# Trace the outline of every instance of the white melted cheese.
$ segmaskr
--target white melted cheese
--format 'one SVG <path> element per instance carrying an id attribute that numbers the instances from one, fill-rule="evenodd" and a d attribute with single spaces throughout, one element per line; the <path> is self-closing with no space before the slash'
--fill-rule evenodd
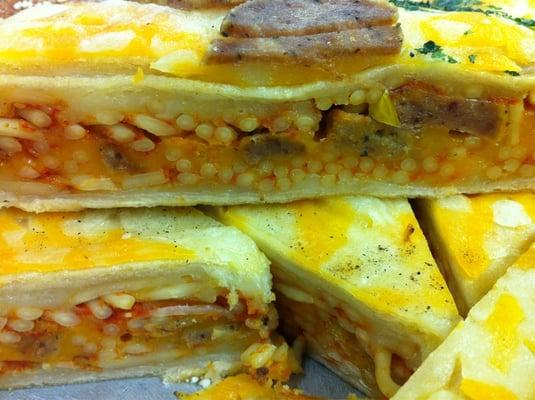
<path id="1" fill-rule="evenodd" d="M 514 228 L 528 225 L 532 223 L 532 219 L 526 212 L 522 204 L 515 201 L 505 199 L 495 202 L 493 205 L 493 215 L 495 223 L 501 226 Z"/>

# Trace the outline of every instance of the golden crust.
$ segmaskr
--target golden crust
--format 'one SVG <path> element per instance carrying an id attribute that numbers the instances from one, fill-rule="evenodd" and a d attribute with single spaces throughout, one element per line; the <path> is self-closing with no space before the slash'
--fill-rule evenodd
<path id="1" fill-rule="evenodd" d="M 248 202 L 280 202 L 333 195 L 354 195 L 437 197 L 447 194 L 526 190 L 533 188 L 535 179 L 533 89 L 535 85 L 528 45 L 535 40 L 533 31 L 506 18 L 480 13 L 428 12 L 400 10 L 400 22 L 404 37 L 402 52 L 397 56 L 338 57 L 328 65 L 315 65 L 241 62 L 207 66 L 204 56 L 213 39 L 219 37 L 218 28 L 227 10 L 181 10 L 114 0 L 98 4 L 39 6 L 0 23 L 0 156 L 3 160 L 0 183 L 4 205 L 35 211 L 149 205 L 237 204 Z M 443 36 L 444 29 L 459 33 L 463 27 L 468 34 Z"/>
<path id="2" fill-rule="evenodd" d="M 442 398 L 470 398 L 529 399 L 535 395 L 532 383 L 535 378 L 535 369 L 534 346 L 531 334 L 535 325 L 533 317 L 534 302 L 532 295 L 535 284 L 535 247 L 533 246 L 519 262 L 509 269 L 505 275 L 498 280 L 494 288 L 488 293 L 472 308 L 465 321 L 461 322 L 437 350 L 433 352 L 393 399 L 398 400 Z"/>
<path id="3" fill-rule="evenodd" d="M 274 287 L 285 311 L 281 313 L 282 324 L 287 326 L 292 334 L 303 333 L 306 341 L 312 343 L 312 353 L 346 379 L 350 371 L 361 370 L 350 382 L 359 384 L 360 389 L 373 394 L 376 382 L 383 394 L 390 395 L 396 386 L 390 379 L 390 368 L 382 364 L 383 356 L 390 357 L 395 354 L 401 359 L 401 370 L 414 370 L 451 330 L 459 318 L 454 302 L 430 253 L 423 235 L 407 201 L 398 199 L 382 200 L 369 197 L 343 197 L 301 202 L 283 205 L 220 207 L 209 211 L 221 221 L 236 227 L 252 237 L 273 263 Z M 330 340 L 329 336 L 337 336 L 336 341 Z"/>
<path id="4" fill-rule="evenodd" d="M 60 64 L 71 63 L 80 60 L 87 62 L 109 61 L 117 68 L 123 69 L 125 65 L 149 66 L 161 72 L 160 66 L 169 65 L 174 72 L 169 71 L 165 67 L 163 72 L 180 75 L 197 71 L 211 40 L 217 37 L 220 24 L 228 10 L 183 11 L 154 5 L 130 3 L 118 1 L 100 4 L 72 4 L 32 8 L 0 24 L 0 34 L 8 39 L 0 50 L 0 59 L 3 63 L 15 65 L 32 60 L 30 64 L 39 64 L 44 61 Z M 426 57 L 409 57 L 409 52 L 430 39 L 451 51 L 457 62 L 453 67 L 457 69 L 491 71 L 517 70 L 521 65 L 528 65 L 532 61 L 528 52 L 510 42 L 532 41 L 534 36 L 530 30 L 509 20 L 476 13 L 436 13 L 400 10 L 400 21 L 406 41 L 398 62 L 420 64 L 435 64 Z M 479 27 L 468 35 L 462 35 L 485 18 L 491 22 L 492 27 Z M 469 47 L 480 48 L 479 58 L 472 63 L 468 58 Z M 28 47 L 27 39 L 36 37 L 44 40 L 40 46 Z M 440 33 L 449 29 L 455 33 L 446 40 Z M 169 63 L 173 55 L 182 54 L 182 61 Z M 489 50 L 497 52 L 495 58 L 489 59 L 484 46 Z M 509 37 L 501 38 L 488 36 L 497 35 L 498 31 L 506 32 Z M 499 40 L 504 40 L 508 45 L 504 51 Z M 56 39 L 43 39 L 52 32 Z M 62 53 L 56 51 L 61 44 Z M 108 18 L 113 15 L 113 22 Z M 514 10 L 506 10 L 514 14 Z"/>
<path id="5" fill-rule="evenodd" d="M 147 376 L 159 376 L 165 381 L 171 383 L 183 382 L 194 376 L 199 377 L 208 376 L 212 379 L 218 379 L 237 372 L 242 368 L 239 351 L 233 354 L 228 352 L 201 356 L 192 356 L 182 359 L 178 365 L 174 362 L 164 362 L 151 366 L 138 366 L 100 371 L 77 370 L 70 368 L 60 368 L 56 367 L 19 373 L 9 377 L 2 376 L 0 380 L 0 389 L 12 389 L 35 386 L 71 384 L 126 378 L 131 378 Z"/>
<path id="6" fill-rule="evenodd" d="M 40 302 L 53 301 L 55 308 L 66 302 L 76 304 L 76 298 L 87 289 L 94 298 L 113 288 L 117 290 L 128 290 L 129 285 L 144 282 L 143 287 L 148 288 L 175 281 L 180 275 L 201 273 L 233 292 L 240 292 L 258 304 L 270 303 L 271 299 L 269 266 L 266 259 L 258 250 L 252 241 L 237 231 L 221 225 L 193 209 L 154 209 L 87 211 L 69 214 L 27 214 L 20 211 L 3 209 L 0 213 L 3 228 L 0 243 L 4 255 L 0 278 L 0 304 L 16 307 L 19 300 L 32 293 L 25 301 L 36 307 L 45 306 Z"/>
<path id="7" fill-rule="evenodd" d="M 15 195 L 9 192 L 0 193 L 2 200 L 0 207 L 13 207 L 32 212 L 77 211 L 87 208 L 95 209 L 121 207 L 187 206 L 200 205 L 223 205 L 285 203 L 306 198 L 320 198 L 344 195 L 367 195 L 372 194 L 381 198 L 415 197 L 430 198 L 438 198 L 459 193 L 481 193 L 503 191 L 521 191 L 525 188 L 535 185 L 535 179 L 519 179 L 508 184 L 498 183 L 483 183 L 479 185 L 455 186 L 436 188 L 432 188 L 421 185 L 399 185 L 365 180 L 346 186 L 340 186 L 323 188 L 314 183 L 298 189 L 277 193 L 261 193 L 254 191 L 230 188 L 218 189 L 211 186 L 203 190 L 196 189 L 189 191 L 182 188 L 175 190 L 135 190 L 113 194 L 105 193 L 78 194 L 50 196 L 26 195 Z"/>
<path id="8" fill-rule="evenodd" d="M 99 210 L 65 213 L 30 214 L 14 209 L 0 210 L 0 251 L 2 258 L 0 279 L 0 388 L 12 388 L 33 385 L 56 384 L 148 375 L 157 375 L 171 381 L 179 381 L 194 375 L 210 375 L 214 378 L 245 368 L 245 362 L 240 357 L 250 346 L 268 343 L 271 332 L 276 326 L 276 312 L 270 304 L 273 299 L 268 261 L 252 241 L 236 229 L 224 226 L 193 208 Z"/>
<path id="9" fill-rule="evenodd" d="M 509 194 L 505 193 L 470 196 L 455 196 L 447 198 L 419 200 L 417 204 L 420 219 L 438 263 L 446 278 L 461 312 L 464 316 L 472 306 L 476 304 L 504 273 L 515 260 L 522 254 L 535 238 L 535 196 L 530 193 Z"/>

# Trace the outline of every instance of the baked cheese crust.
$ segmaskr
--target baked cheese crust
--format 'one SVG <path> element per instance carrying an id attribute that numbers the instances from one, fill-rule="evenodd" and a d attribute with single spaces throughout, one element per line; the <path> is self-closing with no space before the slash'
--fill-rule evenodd
<path id="1" fill-rule="evenodd" d="M 267 260 L 251 240 L 234 228 L 225 227 L 193 209 L 154 209 L 88 211 L 68 214 L 30 214 L 12 209 L 0 211 L 0 251 L 2 255 L 0 271 L 0 387 L 7 388 L 34 385 L 66 383 L 156 374 L 172 381 L 204 375 L 214 378 L 250 367 L 248 360 L 262 345 L 273 354 L 277 347 L 270 343 L 270 334 L 277 324 L 276 312 L 272 306 L 271 277 Z M 272 359 L 268 355 L 252 369 L 265 366 Z"/>
<path id="2" fill-rule="evenodd" d="M 492 399 L 511 400 L 532 399 L 535 395 L 535 390 L 532 384 L 535 378 L 535 356 L 533 339 L 535 303 L 532 294 L 535 288 L 535 246 L 532 246 L 524 256 L 499 279 L 494 288 L 482 298 L 470 312 L 466 320 L 460 323 L 439 348 L 433 352 L 393 399 L 397 400 L 454 399 Z"/>
<path id="3" fill-rule="evenodd" d="M 282 324 L 295 334 L 303 333 L 313 356 L 369 395 L 393 395 L 398 387 L 395 381 L 402 382 L 447 335 L 459 319 L 453 299 L 432 257 L 422 232 L 408 202 L 404 200 L 383 200 L 367 197 L 348 197 L 296 202 L 288 205 L 240 206 L 213 209 L 209 211 L 223 222 L 235 226 L 254 239 L 271 261 Z"/>
<path id="4" fill-rule="evenodd" d="M 535 238 L 535 195 L 528 193 L 518 193 L 516 194 L 494 194 L 471 196 L 455 196 L 447 198 L 419 200 L 417 206 L 421 223 L 429 241 L 434 255 L 446 279 L 462 315 L 466 315 L 471 307 L 476 304 L 528 247 Z"/>
<path id="5" fill-rule="evenodd" d="M 33 211 L 68 210 L 150 205 L 232 204 L 287 201 L 336 195 L 369 194 L 380 196 L 441 196 L 447 194 L 526 190 L 534 187 L 535 169 L 533 48 L 535 41 L 531 6 L 525 2 L 487 1 L 475 8 L 411 1 L 378 2 L 371 0 L 354 3 L 343 0 L 321 3 L 302 0 L 291 3 L 274 0 L 258 0 L 232 8 L 237 2 L 223 2 L 227 5 L 184 10 L 150 4 L 114 1 L 36 6 L 0 22 L 0 191 L 5 205 Z M 295 24 L 283 23 L 277 12 L 263 12 L 259 3 L 293 16 Z M 321 21 L 305 10 L 317 6 Z M 362 17 L 362 21 L 344 17 L 346 11 Z"/>

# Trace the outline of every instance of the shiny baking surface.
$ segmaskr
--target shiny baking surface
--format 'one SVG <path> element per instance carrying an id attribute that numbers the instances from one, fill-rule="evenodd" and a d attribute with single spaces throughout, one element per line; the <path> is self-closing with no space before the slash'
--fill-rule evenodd
<path id="1" fill-rule="evenodd" d="M 162 384 L 158 378 L 143 378 L 137 379 L 111 381 L 65 386 L 53 386 L 49 387 L 8 391 L 0 391 L 0 400 L 105 400 L 109 399 L 138 400 L 143 396 L 155 400 L 177 400 L 173 393 L 177 391 L 186 392 L 195 391 L 198 387 L 191 384 Z M 345 399 L 349 393 L 357 393 L 354 389 L 322 366 L 309 359 L 304 362 L 305 373 L 294 380 L 295 385 L 307 393 L 332 399 Z"/>

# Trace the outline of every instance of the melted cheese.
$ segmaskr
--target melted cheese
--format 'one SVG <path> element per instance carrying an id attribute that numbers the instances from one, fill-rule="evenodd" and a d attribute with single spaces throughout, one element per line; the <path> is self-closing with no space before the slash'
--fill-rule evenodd
<path id="1" fill-rule="evenodd" d="M 491 332 L 493 339 L 492 353 L 490 355 L 490 362 L 497 368 L 502 371 L 508 370 L 520 342 L 517 332 L 519 326 L 525 317 L 522 309 L 515 297 L 508 294 L 502 294 L 498 300 L 492 313 L 486 321 L 486 327 Z"/>
<path id="2" fill-rule="evenodd" d="M 516 400 L 519 398 L 509 390 L 503 387 L 497 385 L 493 385 L 488 383 L 479 382 L 471 379 L 467 379 L 462 381 L 460 386 L 460 390 L 468 399 L 473 400 Z"/>
<path id="3" fill-rule="evenodd" d="M 42 214 L 34 216 L 29 220 L 25 213 L 12 210 L 2 210 L 0 216 L 0 224 L 3 228 L 0 238 L 0 251 L 2 255 L 2 274 L 11 274 L 29 272 L 46 272 L 62 270 L 82 269 L 100 266 L 108 266 L 133 262 L 141 262 L 165 259 L 185 261 L 196 259 L 195 251 L 183 248 L 171 242 L 154 238 L 132 237 L 120 226 L 102 230 L 96 225 L 93 232 L 65 232 L 66 225 L 80 220 L 80 215 L 50 214 Z M 24 224 L 30 224 L 29 229 Z"/>
<path id="4" fill-rule="evenodd" d="M 357 215 L 354 209 L 344 202 L 336 199 L 327 199 L 314 202 L 305 201 L 294 203 L 293 207 L 293 211 L 299 215 L 297 222 L 298 239 L 302 246 L 293 249 L 295 257 L 301 259 L 301 262 L 308 265 L 313 265 L 317 268 L 322 264 L 329 260 L 338 250 L 346 245 L 348 240 L 348 231 L 352 223 Z M 328 229 L 318 229 L 318 226 L 328 227 Z"/>
<path id="5" fill-rule="evenodd" d="M 530 30 L 500 18 L 478 13 L 455 12 L 427 18 L 421 22 L 420 26 L 423 36 L 444 48 L 444 52 L 452 56 L 464 67 L 478 70 L 491 71 L 521 71 L 521 65 L 529 64 L 533 56 L 532 52 L 534 48 L 535 42 Z M 473 63 L 469 57 L 472 56 Z"/>
<path id="6" fill-rule="evenodd" d="M 289 205 L 261 207 L 254 206 L 230 207 L 219 214 L 223 221 L 235 225 L 257 239 L 268 255 L 276 251 L 277 258 L 282 255 L 309 273 L 343 288 L 356 298 L 364 301 L 375 309 L 394 314 L 399 307 L 417 307 L 429 304 L 447 315 L 453 309 L 448 304 L 449 294 L 440 288 L 441 277 L 427 250 L 426 244 L 415 217 L 406 203 L 402 202 L 356 197 L 297 202 Z M 395 285 L 394 279 L 407 279 L 413 275 L 425 288 L 415 297 L 412 285 Z M 378 275 L 387 264 L 390 270 L 387 275 Z"/>
<path id="7" fill-rule="evenodd" d="M 423 364 L 393 398 L 395 400 L 450 398 L 467 398 L 472 400 L 489 399 L 503 400 L 530 399 L 535 398 L 535 389 L 533 385 L 535 378 L 535 356 L 532 338 L 535 331 L 535 299 L 532 294 L 535 283 L 535 261 L 533 257 L 535 245 L 531 249 L 519 264 L 513 265 L 488 294 L 473 307 L 465 321 L 457 327 L 437 350 L 431 354 Z M 526 269 L 525 264 L 531 262 L 532 268 Z"/>
<path id="8" fill-rule="evenodd" d="M 375 315 L 365 321 L 373 325 L 372 332 L 384 332 L 393 329 L 398 337 L 395 344 L 387 340 L 391 351 L 397 350 L 397 341 L 413 343 L 411 335 L 416 334 L 423 339 L 418 341 L 424 354 L 445 336 L 457 320 L 457 312 L 443 279 L 427 247 L 426 241 L 406 200 L 384 200 L 362 197 L 347 197 L 334 199 L 298 202 L 286 205 L 252 206 L 238 206 L 215 210 L 217 217 L 226 223 L 234 225 L 255 239 L 258 245 L 275 264 L 275 277 L 285 285 L 297 286 L 302 291 L 313 293 L 329 292 L 338 302 L 347 315 Z"/>
<path id="9" fill-rule="evenodd" d="M 516 194 L 495 194 L 472 196 L 457 196 L 445 199 L 421 201 L 424 221 L 428 228 L 431 241 L 441 261 L 441 267 L 447 271 L 446 275 L 450 277 L 458 302 L 463 309 L 476 303 L 526 248 L 535 237 L 535 195 L 527 193 Z"/>
<path id="10" fill-rule="evenodd" d="M 52 271 L 89 268 L 97 266 L 108 266 L 133 262 L 143 262 L 164 259 L 185 261 L 196 259 L 195 252 L 168 242 L 147 238 L 135 238 L 127 237 L 127 232 L 120 228 L 102 232 L 97 235 L 66 234 L 62 226 L 66 221 L 65 215 L 54 214 L 42 215 L 36 217 L 31 231 L 26 231 L 19 226 L 13 228 L 13 217 L 25 218 L 19 213 L 4 210 L 0 216 L 0 223 L 3 227 L 11 225 L 11 229 L 4 228 L 0 242 L 0 251 L 2 255 L 2 265 L 1 273 L 6 274 L 12 274 L 32 271 L 47 272 Z M 71 221 L 76 220 L 77 216 L 73 214 Z"/>
<path id="11" fill-rule="evenodd" d="M 239 400 L 304 400 L 311 399 L 315 399 L 280 385 L 273 387 L 269 384 L 264 384 L 257 381 L 250 376 L 245 374 L 241 374 L 233 377 L 229 377 L 218 383 L 198 393 L 180 396 L 180 400 L 205 400 L 216 399 Z"/>
<path id="12" fill-rule="evenodd" d="M 399 56 L 384 56 L 370 57 L 350 56 L 312 66 L 303 66 L 298 63 L 265 65 L 246 63 L 210 66 L 205 64 L 203 60 L 211 41 L 218 36 L 218 29 L 227 10 L 205 11 L 180 11 L 152 5 L 112 2 L 101 4 L 42 6 L 0 23 L 0 65 L 23 65 L 31 60 L 34 65 L 75 64 L 87 61 L 109 65 L 116 69 L 130 68 L 133 73 L 138 65 L 149 71 L 209 81 L 248 85 L 290 85 L 321 80 L 331 80 L 376 66 L 394 63 L 424 67 L 435 64 L 437 59 L 427 56 L 410 56 L 427 41 L 433 40 L 458 62 L 447 67 L 454 69 L 485 71 L 502 73 L 506 70 L 517 71 L 533 61 L 535 33 L 510 21 L 480 13 L 431 13 L 400 10 L 400 20 L 404 38 L 403 48 Z M 469 56 L 476 56 L 472 63 Z"/>
<path id="13" fill-rule="evenodd" d="M 272 300 L 271 277 L 267 260 L 259 251 L 252 240 L 233 228 L 223 226 L 196 210 L 189 208 L 161 209 L 156 208 L 138 209 L 89 210 L 75 213 L 55 213 L 31 214 L 11 209 L 0 210 L 0 251 L 2 258 L 0 265 L 0 303 L 6 302 L 10 305 L 16 292 L 21 299 L 30 296 L 25 288 L 31 285 L 39 290 L 29 302 L 37 301 L 50 285 L 45 303 L 71 295 L 73 290 L 82 296 L 86 290 L 90 293 L 97 291 L 99 287 L 106 287 L 123 272 L 126 285 L 131 283 L 136 291 L 155 290 L 155 285 L 172 291 L 172 286 L 184 282 L 180 281 L 161 282 L 156 272 L 162 267 L 162 278 L 172 271 L 180 276 L 180 270 L 197 269 L 213 287 L 229 289 L 229 301 L 239 293 L 249 298 L 252 306 L 263 307 Z M 54 276 L 47 273 L 60 273 L 63 279 L 69 278 L 69 284 L 63 288 L 54 286 Z M 73 272 L 96 269 L 90 283 L 86 282 L 88 275 Z M 145 282 L 140 280 L 151 272 L 153 277 Z M 111 271 L 102 271 L 113 266 Z"/>
<path id="14" fill-rule="evenodd" d="M 532 244 L 528 251 L 527 251 L 517 260 L 515 264 L 516 268 L 525 269 L 531 269 L 535 268 L 535 245 L 533 244 Z"/>

